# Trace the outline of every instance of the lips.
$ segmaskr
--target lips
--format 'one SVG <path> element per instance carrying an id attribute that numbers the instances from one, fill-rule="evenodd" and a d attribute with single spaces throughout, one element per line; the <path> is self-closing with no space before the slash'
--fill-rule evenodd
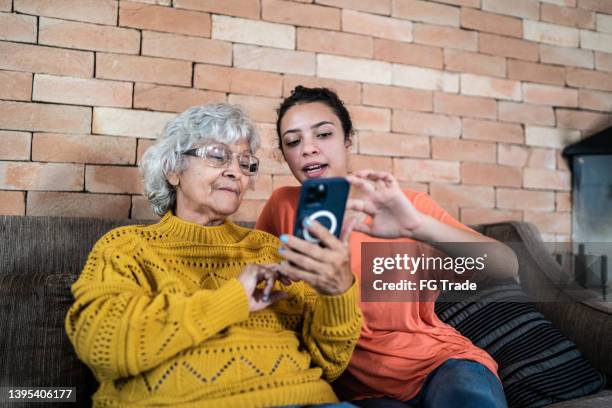
<path id="1" fill-rule="evenodd" d="M 314 178 L 319 177 L 324 174 L 328 166 L 328 164 L 322 163 L 307 163 L 302 169 L 302 170 L 306 177 L 310 178 Z"/>
<path id="2" fill-rule="evenodd" d="M 237 195 L 239 195 L 239 189 L 235 187 L 231 186 L 218 186 L 217 185 L 216 190 L 226 191 L 231 192 Z"/>

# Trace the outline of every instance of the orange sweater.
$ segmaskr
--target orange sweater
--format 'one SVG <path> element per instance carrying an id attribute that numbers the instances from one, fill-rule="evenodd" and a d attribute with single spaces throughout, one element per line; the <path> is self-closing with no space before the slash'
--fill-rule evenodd
<path id="1" fill-rule="evenodd" d="M 333 385 L 341 398 L 358 399 L 386 396 L 405 401 L 417 395 L 427 375 L 450 358 L 467 359 L 481 363 L 494 373 L 497 373 L 497 364 L 486 352 L 476 346 L 453 328 L 439 320 L 434 311 L 434 302 L 360 302 L 364 321 L 359 341 L 346 371 Z M 273 234 L 292 233 L 299 192 L 299 187 L 281 187 L 273 192 L 257 221 L 256 228 Z M 408 190 L 404 192 L 416 209 L 444 223 L 472 231 L 456 220 L 440 207 L 425 193 Z M 389 240 L 373 238 L 358 232 L 353 232 L 350 238 L 351 264 L 353 273 L 359 277 L 361 273 L 361 242 L 384 242 Z M 399 239 L 394 242 L 415 242 L 409 239 Z"/>

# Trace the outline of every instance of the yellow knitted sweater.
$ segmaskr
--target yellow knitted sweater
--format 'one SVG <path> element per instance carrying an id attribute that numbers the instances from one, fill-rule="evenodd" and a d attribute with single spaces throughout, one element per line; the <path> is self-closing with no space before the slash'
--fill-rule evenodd
<path id="1" fill-rule="evenodd" d="M 361 319 L 355 285 L 340 296 L 321 296 L 300 281 L 285 287 L 278 282 L 276 287 L 289 293 L 289 298 L 258 312 L 250 313 L 245 292 L 236 278 L 248 263 L 278 263 L 278 240 L 270 234 L 241 227 L 229 221 L 219 226 L 207 227 L 188 222 L 168 213 L 158 224 L 147 226 L 127 226 L 111 230 L 96 243 L 79 278 L 72 288 L 75 301 L 66 318 L 66 329 L 79 357 L 91 368 L 101 385 L 93 398 L 94 406 L 150 406 L 161 405 L 211 407 L 252 407 L 326 403 L 338 401 L 326 380 L 332 381 L 345 369 L 360 333 Z"/>

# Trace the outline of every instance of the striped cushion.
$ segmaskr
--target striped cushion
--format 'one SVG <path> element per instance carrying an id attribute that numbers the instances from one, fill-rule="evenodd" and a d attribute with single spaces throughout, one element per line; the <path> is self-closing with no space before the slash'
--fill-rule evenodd
<path id="1" fill-rule="evenodd" d="M 511 407 L 538 407 L 556 402 L 578 398 L 601 390 L 605 384 L 605 377 L 593 368 L 577 349 L 575 344 L 562 335 L 557 329 L 536 310 L 518 284 L 513 281 L 508 281 L 481 290 L 476 294 L 459 301 L 449 301 L 451 294 L 442 294 L 436 303 L 436 312 L 441 319 L 455 328 L 474 343 L 488 352 L 497 362 L 499 366 L 498 373 L 502 381 L 508 402 Z"/>

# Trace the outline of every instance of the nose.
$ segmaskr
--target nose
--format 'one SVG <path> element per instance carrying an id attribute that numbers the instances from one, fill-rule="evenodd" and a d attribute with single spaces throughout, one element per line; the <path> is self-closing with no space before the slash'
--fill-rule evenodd
<path id="1" fill-rule="evenodd" d="M 233 156 L 232 156 L 223 173 L 223 175 L 231 178 L 234 179 L 242 175 L 242 171 L 240 169 L 238 159 L 235 155 Z"/>
<path id="2" fill-rule="evenodd" d="M 315 138 L 311 135 L 304 137 L 302 143 L 302 154 L 303 156 L 307 156 L 314 155 L 319 153 L 319 149 L 316 142 Z"/>

